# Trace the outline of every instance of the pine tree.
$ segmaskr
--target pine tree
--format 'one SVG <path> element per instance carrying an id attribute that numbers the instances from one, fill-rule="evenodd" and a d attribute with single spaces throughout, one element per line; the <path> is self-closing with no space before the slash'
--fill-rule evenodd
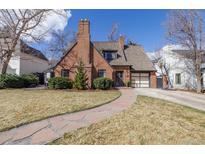
<path id="1" fill-rule="evenodd" d="M 78 90 L 82 90 L 87 89 L 87 80 L 88 80 L 85 69 L 84 70 L 84 65 L 82 61 L 81 59 L 78 64 L 76 73 L 74 83 L 75 88 L 80 89 Z"/>

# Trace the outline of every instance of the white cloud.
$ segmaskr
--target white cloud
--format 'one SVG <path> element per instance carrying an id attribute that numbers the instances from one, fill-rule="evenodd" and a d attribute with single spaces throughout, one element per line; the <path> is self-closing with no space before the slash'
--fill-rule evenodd
<path id="1" fill-rule="evenodd" d="M 43 22 L 37 27 L 31 31 L 31 32 L 33 36 L 37 36 L 45 33 L 45 36 L 44 34 L 43 38 L 45 41 L 50 41 L 52 38 L 52 31 L 64 30 L 64 29 L 66 26 L 69 19 L 72 15 L 70 10 L 54 10 L 50 12 L 49 13 Z M 28 41 L 32 39 L 27 37 L 25 38 L 24 36 L 24 39 L 28 40 Z"/>
<path id="2" fill-rule="evenodd" d="M 46 41 L 50 41 L 52 37 L 52 31 L 56 31 L 60 30 L 63 31 L 66 26 L 69 19 L 72 15 L 70 10 L 67 10 L 60 9 L 56 10 L 53 10 L 46 12 L 45 16 L 38 26 L 35 27 L 35 28 L 28 31 L 26 31 L 27 35 L 25 34 L 21 36 L 21 38 L 28 41 L 32 41 L 32 37 L 28 35 L 31 35 L 35 37 L 42 36 L 40 35 L 45 34 L 42 38 Z M 10 27 L 10 23 L 9 25 L 8 22 L 12 23 L 13 21 L 17 26 L 17 30 L 21 30 L 21 27 L 23 23 L 21 19 L 19 23 L 19 20 L 17 20 L 22 18 L 22 14 L 27 10 L 21 10 L 21 12 L 18 10 L 12 11 L 14 10 L 8 10 L 3 13 L 2 14 L 3 10 L 2 11 L 0 14 L 0 28 L 5 27 Z M 36 22 L 34 18 L 33 20 L 30 20 L 28 24 L 30 26 L 35 25 Z M 32 11 L 26 14 L 29 15 L 29 13 L 33 13 L 31 12 L 35 10 L 29 10 Z M 12 18 L 12 20 L 10 20 L 9 16 L 13 17 Z M 6 14 L 7 17 L 6 18 L 4 14 Z M 9 15 L 6 13 L 9 12 Z"/>

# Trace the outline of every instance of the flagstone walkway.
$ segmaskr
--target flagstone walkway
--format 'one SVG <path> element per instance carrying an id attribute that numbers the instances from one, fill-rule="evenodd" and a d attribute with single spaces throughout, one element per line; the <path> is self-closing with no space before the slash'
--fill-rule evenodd
<path id="1" fill-rule="evenodd" d="M 73 130 L 90 125 L 90 124 L 98 122 L 107 118 L 127 108 L 133 103 L 134 103 L 136 99 L 136 95 L 135 94 L 134 89 L 130 89 L 122 88 L 124 89 L 120 89 L 121 95 L 119 98 L 112 102 L 92 109 L 90 109 L 83 111 L 62 115 L 50 118 L 40 121 L 21 126 L 17 128 L 14 128 L 10 130 L 2 132 L 0 132 L 0 144 L 45 144 L 60 137 L 66 132 L 72 131 Z"/>

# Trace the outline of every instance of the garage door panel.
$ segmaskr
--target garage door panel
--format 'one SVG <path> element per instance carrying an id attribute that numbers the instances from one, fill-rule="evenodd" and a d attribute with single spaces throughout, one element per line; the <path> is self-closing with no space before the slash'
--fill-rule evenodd
<path id="1" fill-rule="evenodd" d="M 140 76 L 144 76 L 149 77 L 149 73 L 141 73 Z"/>
<path id="2" fill-rule="evenodd" d="M 149 84 L 141 84 L 140 87 L 143 88 L 149 88 Z"/>
<path id="3" fill-rule="evenodd" d="M 131 76 L 132 87 L 135 87 L 148 88 L 150 84 L 149 75 L 149 73 L 132 73 Z"/>
<path id="4" fill-rule="evenodd" d="M 149 77 L 141 77 L 140 80 L 143 81 L 149 81 Z"/>

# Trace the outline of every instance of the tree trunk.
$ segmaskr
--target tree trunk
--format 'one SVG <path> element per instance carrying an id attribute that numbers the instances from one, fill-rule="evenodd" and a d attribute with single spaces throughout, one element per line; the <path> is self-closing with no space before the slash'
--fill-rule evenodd
<path id="1" fill-rule="evenodd" d="M 1 74 L 6 74 L 7 69 L 8 65 L 8 63 L 4 62 L 0 65 L 2 65 L 1 72 Z"/>
<path id="2" fill-rule="evenodd" d="M 1 74 L 6 74 L 7 72 L 8 65 L 11 58 L 11 56 L 8 56 L 5 62 L 4 60 L 1 65 Z"/>
<path id="3" fill-rule="evenodd" d="M 197 93 L 201 93 L 201 77 L 197 76 Z"/>
<path id="4" fill-rule="evenodd" d="M 164 67 L 165 73 L 167 78 L 168 84 L 168 88 L 173 88 L 169 75 L 169 73 L 165 66 Z"/>

